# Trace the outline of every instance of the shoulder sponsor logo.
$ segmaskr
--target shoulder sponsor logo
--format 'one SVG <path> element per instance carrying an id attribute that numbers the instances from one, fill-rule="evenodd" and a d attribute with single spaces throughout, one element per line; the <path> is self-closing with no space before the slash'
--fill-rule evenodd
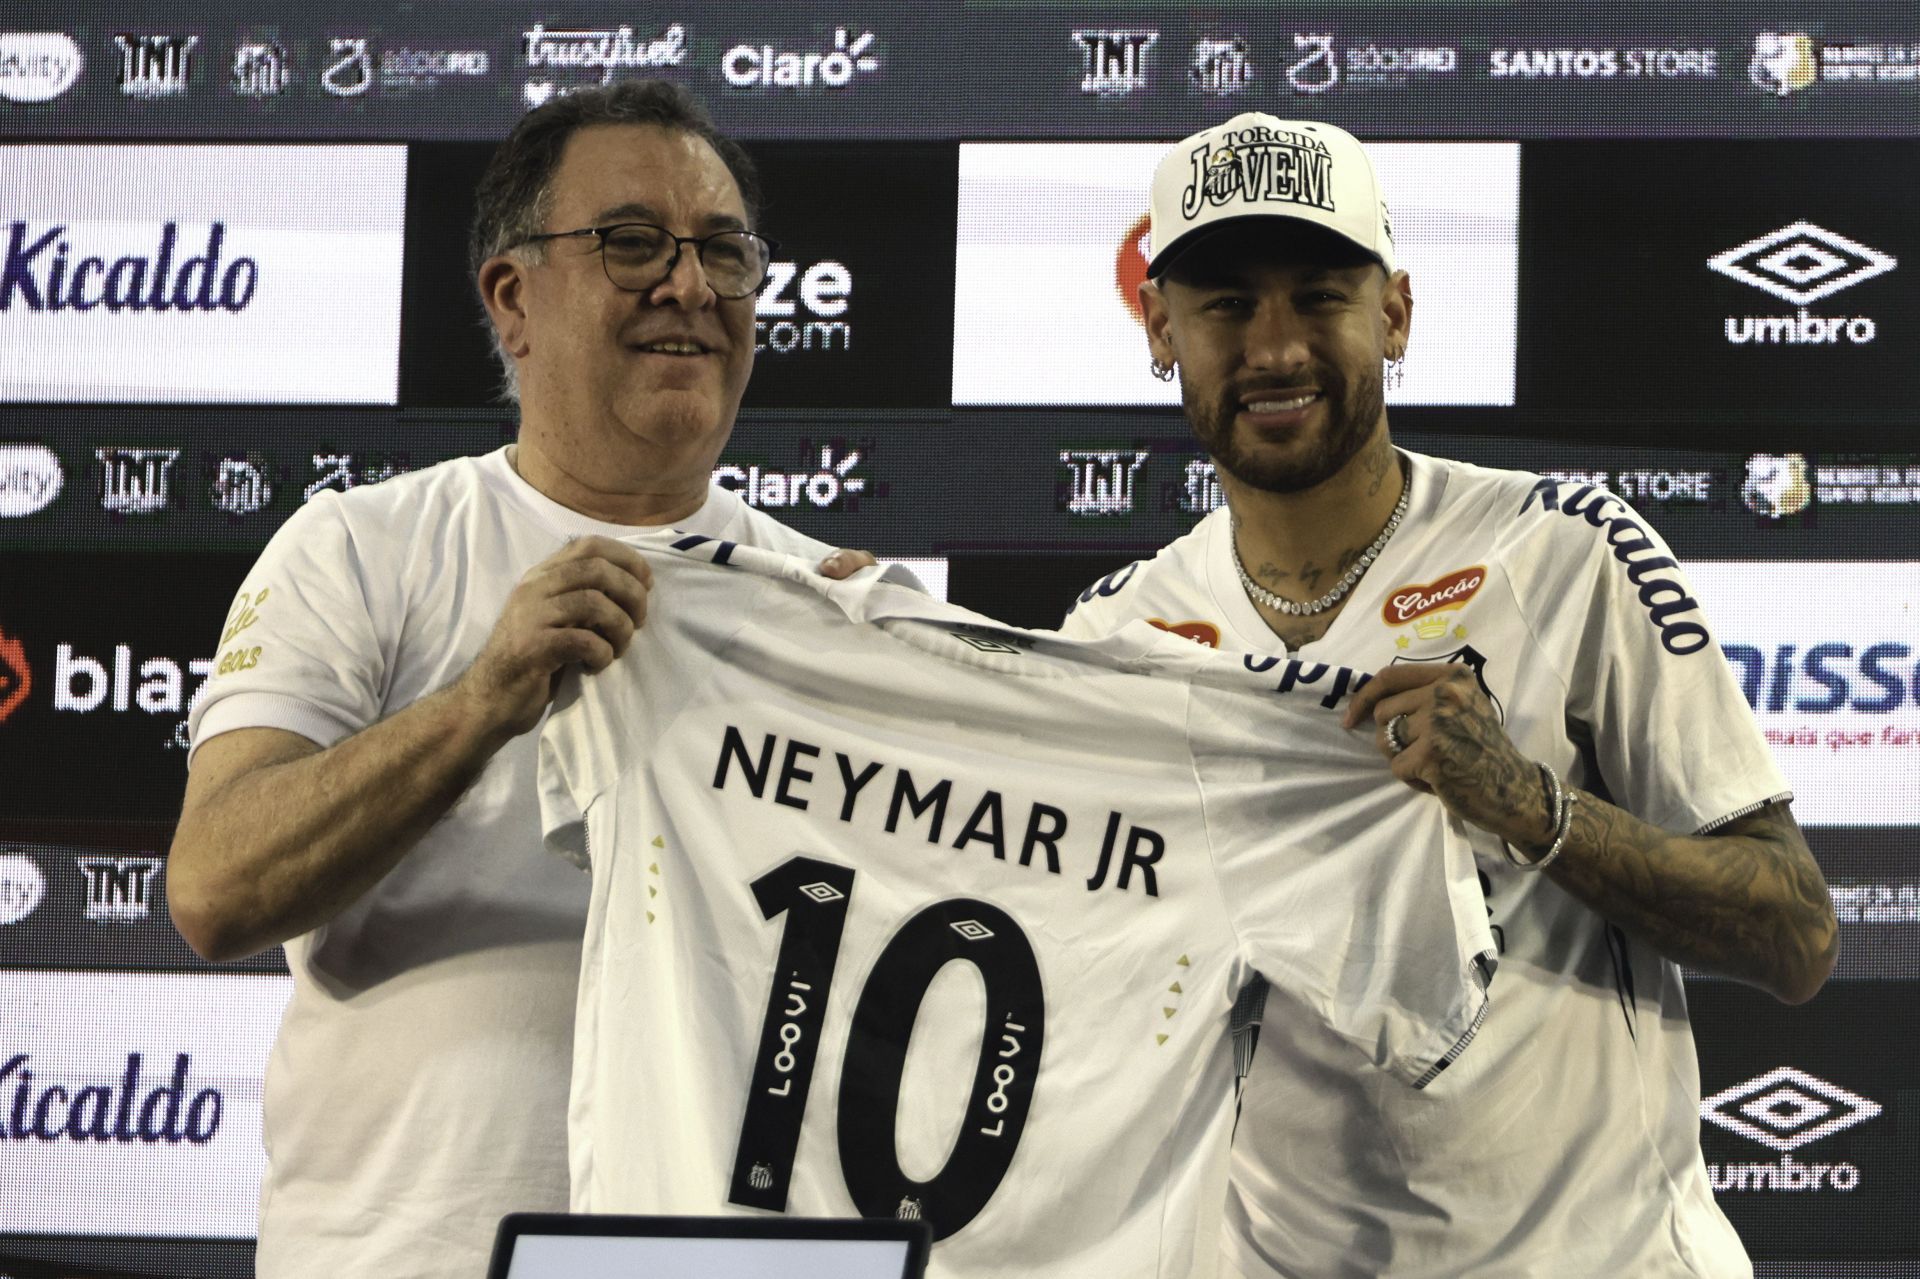
<path id="1" fill-rule="evenodd" d="M 1071 515 L 1096 517 L 1126 515 L 1133 513 L 1137 474 L 1149 455 L 1146 451 L 1095 451 L 1061 450 L 1058 460 L 1069 469 L 1065 509 Z"/>
<path id="2" fill-rule="evenodd" d="M 1219 206 L 1236 199 L 1248 202 L 1285 201 L 1333 211 L 1331 152 L 1322 140 L 1304 132 L 1278 131 L 1259 125 L 1227 133 L 1216 151 L 1203 144 L 1190 154 L 1191 178 L 1183 194 L 1182 215 L 1191 219 L 1205 206 Z"/>
<path id="3" fill-rule="evenodd" d="M 1145 618 L 1149 625 L 1168 633 L 1184 638 L 1208 648 L 1219 649 L 1221 633 L 1217 625 L 1208 621 L 1196 620 L 1173 622 L 1157 617 Z"/>
<path id="4" fill-rule="evenodd" d="M 1331 89 L 1339 82 L 1341 72 L 1334 54 L 1332 33 L 1293 33 L 1292 44 L 1302 55 L 1285 69 L 1285 77 L 1290 88 L 1298 93 L 1315 94 Z"/>
<path id="5" fill-rule="evenodd" d="M 1809 313 L 1806 305 L 1896 269 L 1897 258 L 1809 222 L 1799 221 L 1715 255 L 1707 261 L 1708 269 L 1800 306 L 1796 315 L 1727 317 L 1723 324 L 1727 342 L 1735 344 L 1800 344 L 1867 343 L 1875 339 L 1878 325 L 1870 316 L 1824 317 Z"/>
<path id="6" fill-rule="evenodd" d="M 1707 649 L 1712 641 L 1700 615 L 1698 602 L 1672 577 L 1660 575 L 1664 569 L 1678 571 L 1678 564 L 1663 553 L 1642 525 L 1631 517 L 1625 504 L 1607 492 L 1585 484 L 1565 490 L 1558 481 L 1544 478 L 1538 480 L 1517 514 L 1523 514 L 1537 502 L 1541 510 L 1581 518 L 1602 532 L 1614 559 L 1625 567 L 1628 580 L 1637 589 L 1638 599 L 1658 633 L 1663 649 L 1679 657 Z M 1610 507 L 1618 507 L 1620 514 L 1611 513 Z"/>
<path id="7" fill-rule="evenodd" d="M 842 89 L 850 87 L 857 76 L 877 72 L 882 64 L 873 49 L 877 36 L 871 31 L 853 32 L 845 26 L 835 28 L 831 47 L 825 50 L 794 51 L 777 49 L 771 45 L 736 44 L 723 55 L 719 68 L 726 83 L 739 88 L 768 87 L 787 89 L 823 88 Z"/>
<path id="8" fill-rule="evenodd" d="M 34 444 L 0 444 L 0 517 L 20 517 L 35 514 L 50 505 L 60 493 L 64 483 L 64 472 L 55 454 L 46 446 Z"/>
<path id="9" fill-rule="evenodd" d="M 122 58 L 118 82 L 123 95 L 147 99 L 181 95 L 187 91 L 191 72 L 191 53 L 200 40 L 198 36 L 138 35 L 121 33 L 113 36 Z"/>
<path id="10" fill-rule="evenodd" d="M 46 884 L 43 872 L 33 858 L 17 853 L 0 853 L 0 925 L 9 925 L 21 922 L 34 912 L 44 898 Z"/>
<path id="11" fill-rule="evenodd" d="M 75 860 L 84 880 L 85 888 L 83 904 L 85 918 L 92 921 L 114 923 L 138 923 L 149 919 L 164 864 L 162 859 L 154 856 L 77 856 Z"/>
<path id="12" fill-rule="evenodd" d="M 67 91 L 77 80 L 84 65 L 84 58 L 77 43 L 65 33 L 0 33 L 0 97 L 14 102 L 31 103 L 50 101 Z"/>
<path id="13" fill-rule="evenodd" d="M 20 640 L 0 629 L 0 723 L 4 723 L 25 701 L 33 686 L 31 670 L 26 658 L 24 647 Z"/>
<path id="14" fill-rule="evenodd" d="M 1080 88 L 1082 93 L 1110 96 L 1121 96 L 1143 91 L 1148 87 L 1148 52 L 1158 39 L 1159 30 L 1099 30 L 1084 29 L 1074 31 L 1073 38 L 1080 46 L 1085 63 Z"/>
<path id="15" fill-rule="evenodd" d="M 1486 570 L 1484 566 L 1474 566 L 1447 574 L 1430 583 L 1417 583 L 1395 588 L 1382 606 L 1382 620 L 1391 627 L 1404 626 L 1429 613 L 1460 608 L 1476 594 L 1485 580 Z"/>
<path id="16" fill-rule="evenodd" d="M 1860 1185 L 1861 1169 L 1850 1163 L 1802 1164 L 1787 1156 L 1791 1151 L 1874 1118 L 1883 1113 L 1880 1104 L 1794 1068 L 1783 1066 L 1701 1100 L 1701 1119 L 1781 1153 L 1778 1163 L 1708 1165 L 1715 1191 L 1787 1191 L 1854 1190 Z"/>

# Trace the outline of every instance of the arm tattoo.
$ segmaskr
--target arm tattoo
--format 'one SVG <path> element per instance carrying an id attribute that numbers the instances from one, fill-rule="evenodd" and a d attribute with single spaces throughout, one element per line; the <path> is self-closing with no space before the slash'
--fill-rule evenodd
<path id="1" fill-rule="evenodd" d="M 1776 803 L 1705 835 L 1679 835 L 1659 829 L 1592 795 L 1579 793 L 1567 853 L 1547 872 L 1567 891 L 1679 963 L 1755 985 L 1794 1003 L 1811 996 L 1829 973 L 1838 954 L 1838 930 L 1827 885 L 1786 806 Z"/>

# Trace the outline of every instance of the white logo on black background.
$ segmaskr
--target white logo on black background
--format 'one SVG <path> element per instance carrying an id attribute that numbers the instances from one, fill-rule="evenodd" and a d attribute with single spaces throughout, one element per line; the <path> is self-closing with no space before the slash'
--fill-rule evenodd
<path id="1" fill-rule="evenodd" d="M 1304 55 L 1286 69 L 1286 78 L 1290 87 L 1299 93 L 1318 93 L 1333 88 L 1340 79 L 1339 68 L 1333 52 L 1331 33 L 1319 34 L 1307 34 L 1295 33 L 1292 38 L 1296 49 L 1302 51 Z"/>
<path id="2" fill-rule="evenodd" d="M 22 854 L 0 854 L 0 925 L 19 923 L 33 913 L 44 897 L 45 878 L 36 861 Z"/>
<path id="3" fill-rule="evenodd" d="M 45 508 L 57 497 L 64 483 L 64 472 L 55 454 L 44 445 L 32 444 L 0 444 L 0 518 L 31 515 Z"/>
<path id="4" fill-rule="evenodd" d="M 11 101 L 33 103 L 49 101 L 67 91 L 79 77 L 84 61 L 80 48 L 71 37 L 63 33 L 0 33 L 0 97 Z"/>
<path id="5" fill-rule="evenodd" d="M 234 93 L 242 96 L 263 97 L 280 94 L 290 82 L 286 51 L 277 45 L 266 43 L 244 43 L 235 47 L 232 71 Z"/>
<path id="6" fill-rule="evenodd" d="M 166 510 L 170 499 L 170 471 L 179 454 L 177 449 L 100 449 L 95 452 L 100 465 L 102 508 L 108 511 L 123 514 L 151 514 Z"/>
<path id="7" fill-rule="evenodd" d="M 82 856 L 75 859 L 86 881 L 84 911 L 86 919 L 105 922 L 134 923 L 149 919 L 163 862 L 159 857 L 137 857 Z"/>
<path id="8" fill-rule="evenodd" d="M 1252 82 L 1253 70 L 1247 43 L 1242 39 L 1235 37 L 1222 39 L 1201 39 L 1196 43 L 1189 75 L 1195 86 L 1208 93 L 1223 95 L 1240 91 Z"/>
<path id="9" fill-rule="evenodd" d="M 1799 221 L 1708 258 L 1709 269 L 1801 307 L 1795 316 L 1728 317 L 1724 323 L 1727 341 L 1737 344 L 1831 344 L 1845 339 L 1852 344 L 1871 342 L 1877 334 L 1877 323 L 1868 316 L 1826 317 L 1810 314 L 1805 306 L 1893 270 L 1899 265 L 1895 257 L 1806 221 Z"/>
<path id="10" fill-rule="evenodd" d="M 245 515 L 257 512 L 271 502 L 273 489 L 265 474 L 265 460 L 258 455 L 249 453 L 245 458 L 221 458 L 217 472 L 210 485 L 211 502 L 214 508 L 231 515 Z"/>
<path id="11" fill-rule="evenodd" d="M 769 86 L 788 89 L 849 87 L 856 75 L 875 72 L 881 65 L 878 57 L 872 50 L 877 36 L 870 30 L 855 34 L 847 27 L 836 27 L 831 48 L 825 51 L 782 51 L 770 45 L 736 45 L 724 54 L 720 66 L 724 80 L 737 87 Z"/>
<path id="12" fill-rule="evenodd" d="M 367 92 L 373 81 L 373 65 L 366 38 L 335 38 L 330 40 L 330 55 L 333 60 L 320 76 L 323 88 L 332 95 L 346 97 L 357 96 Z"/>
<path id="13" fill-rule="evenodd" d="M 795 261 L 775 261 L 769 264 L 768 281 L 755 302 L 756 350 L 771 350 L 779 355 L 797 351 L 850 350 L 853 330 L 847 316 L 853 284 L 850 268 L 840 261 L 825 260 L 811 264 L 803 273 Z"/>
<path id="14" fill-rule="evenodd" d="M 188 87 L 191 51 L 198 43 L 198 37 L 117 34 L 114 39 L 121 51 L 122 61 L 119 83 L 123 94 L 144 98 L 154 98 L 185 93 Z"/>
<path id="15" fill-rule="evenodd" d="M 1081 92 L 1108 95 L 1127 94 L 1146 89 L 1147 85 L 1147 52 L 1158 39 L 1159 31 L 1101 30 L 1076 30 L 1073 37 L 1081 44 L 1085 62 Z"/>
<path id="16" fill-rule="evenodd" d="M 1702 1119 L 1784 1153 L 1878 1116 L 1883 1108 L 1877 1103 L 1791 1067 L 1783 1066 L 1702 1100 Z"/>
<path id="17" fill-rule="evenodd" d="M 1070 488 L 1067 511 L 1075 516 L 1109 516 L 1130 514 L 1134 508 L 1136 476 L 1149 454 L 1143 451 L 1081 451 L 1063 450 L 1059 455 L 1060 462 L 1069 468 Z"/>
<path id="18" fill-rule="evenodd" d="M 1799 221 L 1709 258 L 1709 266 L 1717 272 L 1763 290 L 1788 302 L 1805 305 L 1895 269 L 1898 259 L 1809 222 Z"/>

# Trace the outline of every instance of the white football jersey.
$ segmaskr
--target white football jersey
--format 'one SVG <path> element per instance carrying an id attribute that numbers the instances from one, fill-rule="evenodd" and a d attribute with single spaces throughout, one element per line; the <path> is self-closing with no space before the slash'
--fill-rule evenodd
<path id="1" fill-rule="evenodd" d="M 1510 868 L 1492 836 L 1471 831 L 1501 960 L 1493 1012 L 1471 1052 L 1414 1104 L 1378 1083 L 1349 1049 L 1300 1016 L 1285 989 L 1269 994 L 1235 1139 L 1226 1254 L 1245 1276 L 1750 1276 L 1740 1240 L 1714 1202 L 1699 1147 L 1699 1078 L 1679 970 L 1558 888 L 1548 877 Z M 1404 453 L 1412 469 L 1409 513 L 1324 637 L 1293 655 L 1372 671 L 1402 661 L 1463 663 L 1472 667 L 1521 751 L 1660 827 L 1704 831 L 1789 794 L 1684 577 L 1659 536 L 1604 490 Z M 1223 507 L 1154 557 L 1123 568 L 1081 594 L 1062 631 L 1095 637 L 1137 618 L 1220 649 L 1275 655 L 1286 651 L 1240 587 L 1231 557 L 1229 514 Z"/>
<path id="2" fill-rule="evenodd" d="M 1006 628 L 870 573 L 833 584 L 803 561 L 705 538 L 631 537 L 655 567 L 654 612 L 628 652 L 602 674 L 568 679 L 540 739 L 542 812 L 549 845 L 589 865 L 592 889 L 577 1016 L 570 1135 L 575 1210 L 688 1214 L 761 1211 L 924 1218 L 935 1235 L 932 1275 L 1183 1279 L 1214 1274 L 1234 1100 L 1229 1011 L 1243 984 L 1258 970 L 1383 1084 L 1414 1098 L 1473 1037 L 1494 947 L 1463 831 L 1434 800 L 1403 789 L 1376 767 L 1367 735 L 1339 728 L 1340 707 L 1361 681 L 1350 670 L 1211 654 L 1143 626 L 1091 645 Z"/>

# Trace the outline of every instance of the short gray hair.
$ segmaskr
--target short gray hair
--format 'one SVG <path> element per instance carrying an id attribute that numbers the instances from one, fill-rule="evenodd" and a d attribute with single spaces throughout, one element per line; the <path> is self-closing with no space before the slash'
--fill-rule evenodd
<path id="1" fill-rule="evenodd" d="M 652 125 L 689 134 L 708 142 L 728 169 L 740 191 L 750 226 L 758 222 L 761 199 L 757 170 L 744 149 L 720 133 L 703 105 L 681 85 L 665 81 L 628 81 L 602 86 L 589 86 L 558 96 L 523 117 L 493 154 L 478 186 L 468 246 L 470 278 L 476 280 L 483 263 L 511 249 L 532 264 L 543 260 L 545 243 L 522 245 L 527 238 L 541 233 L 552 210 L 552 178 L 571 137 L 582 128 L 606 124 Z M 517 403 L 519 396 L 516 367 L 484 307 L 482 312 L 503 370 L 502 399 Z"/>

